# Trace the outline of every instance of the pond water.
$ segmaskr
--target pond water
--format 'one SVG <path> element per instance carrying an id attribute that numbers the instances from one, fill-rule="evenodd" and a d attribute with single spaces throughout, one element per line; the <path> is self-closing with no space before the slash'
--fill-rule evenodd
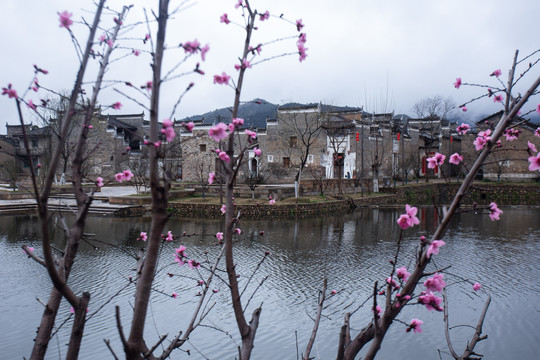
<path id="1" fill-rule="evenodd" d="M 371 293 L 374 281 L 383 282 L 392 268 L 388 260 L 394 257 L 399 230 L 396 221 L 403 209 L 382 208 L 378 209 L 360 209 L 350 214 L 295 220 L 274 219 L 240 220 L 242 231 L 235 248 L 241 284 L 245 283 L 268 250 L 269 254 L 247 287 L 244 303 L 251 297 L 247 314 L 262 303 L 263 309 L 253 355 L 254 359 L 294 359 L 304 350 L 311 331 L 318 295 L 324 276 L 328 277 L 328 289 L 338 291 L 327 302 L 312 355 L 318 359 L 335 359 L 339 332 L 345 312 L 354 312 L 351 321 L 353 337 L 371 318 L 371 301 L 362 306 Z M 488 359 L 534 359 L 539 351 L 540 304 L 537 300 L 540 293 L 540 207 L 506 207 L 499 222 L 491 222 L 486 214 L 464 213 L 456 216 L 444 240 L 448 243 L 434 260 L 439 268 L 450 266 L 445 277 L 448 287 L 451 326 L 476 324 L 488 293 L 493 297 L 484 326 L 488 338 L 476 347 Z M 110 339 L 116 354 L 123 354 L 114 319 L 114 306 L 120 305 L 124 329 L 128 329 L 134 288 L 130 285 L 115 298 L 110 297 L 127 284 L 135 266 L 134 256 L 143 244 L 136 240 L 140 232 L 149 230 L 149 219 L 89 218 L 87 232 L 95 234 L 95 241 L 82 244 L 69 282 L 77 293 L 91 292 L 88 321 L 80 359 L 112 358 L 102 339 Z M 20 247 L 24 244 L 34 246 L 37 254 L 41 253 L 36 217 L 31 216 L 1 216 L 0 224 L 0 359 L 21 359 L 29 356 L 42 308 L 37 299 L 47 302 L 51 286 L 49 278 L 42 267 L 24 255 Z M 187 256 L 199 260 L 214 259 L 219 250 L 214 234 L 222 229 L 222 220 L 171 219 L 165 228 L 177 235 L 189 234 L 163 246 L 146 328 L 149 343 L 168 333 L 171 338 L 188 324 L 200 288 L 197 284 L 198 274 L 186 266 L 181 268 L 173 262 L 175 248 L 181 243 L 187 247 Z M 218 278 L 210 287 L 218 292 L 212 295 L 210 302 L 216 304 L 201 327 L 197 329 L 183 349 L 190 350 L 191 356 L 180 350 L 173 352 L 172 359 L 234 359 L 239 338 L 230 307 L 228 289 Z M 428 311 L 422 305 L 410 305 L 403 310 L 398 318 L 407 323 L 414 317 L 424 321 L 422 334 L 406 333 L 404 324 L 395 323 L 386 337 L 378 358 L 427 359 L 443 358 L 448 360 L 442 313 Z M 398 266 L 411 266 L 420 235 L 430 236 L 435 225 L 433 208 L 420 208 L 420 226 L 406 230 Z M 70 321 L 50 343 L 47 359 L 57 359 L 65 357 Z M 457 326 L 451 333 L 455 350 L 462 352 L 473 331 L 470 327 Z M 57 319 L 57 326 L 70 316 L 69 305 L 64 301 Z M 482 291 L 476 292 L 463 279 L 483 284 Z M 57 246 L 63 246 L 61 232 L 56 230 Z M 265 276 L 269 277 L 252 297 L 252 293 Z M 173 292 L 180 294 L 176 300 L 170 296 Z"/>

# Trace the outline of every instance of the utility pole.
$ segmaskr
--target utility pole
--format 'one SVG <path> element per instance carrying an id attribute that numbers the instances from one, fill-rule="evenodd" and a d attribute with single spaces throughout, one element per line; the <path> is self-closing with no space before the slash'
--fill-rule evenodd
<path id="1" fill-rule="evenodd" d="M 363 198 L 364 194 L 364 148 L 364 124 L 361 124 L 362 128 L 361 129 L 361 195 Z"/>

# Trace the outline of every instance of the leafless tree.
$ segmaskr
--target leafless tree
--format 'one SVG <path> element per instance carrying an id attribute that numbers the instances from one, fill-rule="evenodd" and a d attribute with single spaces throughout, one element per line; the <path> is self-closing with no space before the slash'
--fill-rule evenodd
<path id="1" fill-rule="evenodd" d="M 299 190 L 302 173 L 308 161 L 309 156 L 313 146 L 320 140 L 319 137 L 324 123 L 319 113 L 298 113 L 284 113 L 279 120 L 281 126 L 280 139 L 282 139 L 284 148 L 288 148 L 291 154 L 291 163 L 297 167 L 296 175 L 294 179 L 295 183 L 295 197 L 299 199 Z"/>
<path id="2" fill-rule="evenodd" d="M 426 157 L 431 153 L 434 148 L 439 146 L 439 137 L 441 130 L 441 121 L 446 121 L 448 117 L 457 107 L 455 101 L 450 97 L 444 97 L 440 95 L 436 95 L 431 97 L 427 97 L 415 103 L 413 107 L 413 111 L 418 118 L 422 120 L 422 126 L 420 130 L 423 135 L 425 143 L 424 148 Z M 426 170 L 426 182 L 429 182 L 429 170 Z"/>

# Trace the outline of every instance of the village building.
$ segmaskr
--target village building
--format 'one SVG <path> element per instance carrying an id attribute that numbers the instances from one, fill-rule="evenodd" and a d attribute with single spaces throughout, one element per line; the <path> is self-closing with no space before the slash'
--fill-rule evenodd
<path id="1" fill-rule="evenodd" d="M 321 104 L 289 104 L 278 108 L 276 117 L 267 119 L 264 128 L 250 128 L 258 134 L 256 140 L 249 140 L 244 133 L 245 127 L 235 134 L 235 154 L 242 148 L 247 148 L 237 179 L 237 184 L 291 184 L 297 181 L 310 192 L 321 181 L 334 182 L 341 192 L 341 186 L 368 189 L 376 192 L 380 186 L 390 186 L 399 181 L 404 182 L 424 177 L 435 178 L 460 176 L 465 168 L 447 163 L 453 153 L 464 154 L 466 163 L 472 163 L 476 155 L 467 149 L 474 149 L 475 134 L 459 135 L 455 129 L 457 124 L 439 118 L 417 119 L 391 113 L 375 114 L 366 112 L 361 108 L 332 106 Z M 149 125 L 144 113 L 117 115 L 102 114 L 96 109 L 87 142 L 88 161 L 83 169 L 85 181 L 94 181 L 97 176 L 112 180 L 116 173 L 129 169 L 140 179 L 147 178 L 149 163 L 148 157 Z M 218 184 L 223 171 L 215 150 L 226 147 L 226 143 L 217 143 L 207 133 L 214 124 L 201 119 L 191 119 L 195 124 L 193 131 L 187 131 L 181 121 L 173 121 L 177 137 L 169 143 L 160 135 L 160 152 L 164 154 L 159 163 L 161 174 L 171 179 L 202 185 L 208 183 L 208 172 L 215 172 Z M 31 158 L 29 162 L 21 125 L 7 125 L 7 135 L 0 137 L 0 175 L 4 183 L 19 182 L 27 177 L 31 165 L 39 176 L 48 168 L 51 150 L 57 143 L 58 119 L 51 119 L 47 126 L 25 125 Z M 521 133 L 516 141 L 502 140 L 503 147 L 494 152 L 482 170 L 484 178 L 495 180 L 528 180 L 536 177 L 528 170 L 527 153 L 527 141 L 535 142 L 535 126 L 520 118 L 515 127 Z M 70 162 L 80 127 L 74 126 L 62 151 L 61 162 L 57 175 L 57 182 L 69 181 L 71 174 Z M 487 129 L 500 118 L 501 112 L 477 122 L 477 132 Z M 445 155 L 447 159 L 442 167 L 428 168 L 427 159 L 437 153 Z M 255 147 L 263 152 L 256 156 Z"/>
<path id="2" fill-rule="evenodd" d="M 538 180 L 540 175 L 529 170 L 528 153 L 528 142 L 533 143 L 539 150 L 540 146 L 539 138 L 534 134 L 538 126 L 525 119 L 517 117 L 511 121 L 513 134 L 503 135 L 499 146 L 496 146 L 488 156 L 480 171 L 480 177 L 487 180 L 496 181 L 525 181 Z M 468 150 L 464 152 L 465 161 L 472 164 L 477 157 L 479 152 L 475 150 L 474 142 L 480 131 L 493 130 L 496 125 L 504 113 L 500 111 L 476 122 L 476 129 L 466 134 L 463 141 L 463 148 Z"/>

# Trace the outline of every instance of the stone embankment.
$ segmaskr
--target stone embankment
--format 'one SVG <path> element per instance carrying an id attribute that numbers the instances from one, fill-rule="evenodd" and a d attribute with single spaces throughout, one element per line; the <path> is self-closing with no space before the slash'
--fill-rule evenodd
<path id="1" fill-rule="evenodd" d="M 456 183 L 449 184 L 443 183 L 429 183 L 383 188 L 379 195 L 369 194 L 363 197 L 359 195 L 347 195 L 331 201 L 312 203 L 282 204 L 278 201 L 273 205 L 266 204 L 246 205 L 237 205 L 236 210 L 241 212 L 242 217 L 254 218 L 267 216 L 276 217 L 297 217 L 348 212 L 357 207 L 395 206 L 407 204 L 422 205 L 443 204 L 449 204 L 461 185 Z M 540 205 L 540 184 L 504 184 L 479 182 L 475 184 L 469 193 L 464 197 L 463 205 L 470 205 L 474 203 L 480 205 L 487 205 L 493 201 L 500 205 Z M 170 206 L 170 210 L 175 216 L 186 217 L 221 217 L 221 205 L 173 202 Z"/>
<path id="2" fill-rule="evenodd" d="M 242 216 L 247 218 L 272 217 L 306 217 L 327 214 L 343 213 L 351 211 L 357 207 L 400 206 L 407 204 L 416 205 L 449 204 L 461 184 L 453 183 L 432 182 L 382 188 L 380 194 L 351 195 L 338 196 L 326 195 L 327 201 L 289 203 L 278 201 L 273 205 L 258 202 L 252 205 L 237 205 L 235 210 L 241 212 Z M 500 205 L 540 205 L 540 184 L 532 183 L 523 184 L 503 183 L 504 184 L 477 182 L 463 200 L 463 205 L 471 205 L 475 202 L 479 205 L 487 205 L 493 201 Z M 149 213 L 151 206 L 151 196 L 133 196 L 128 187 L 109 188 L 104 188 L 101 194 L 96 194 L 96 199 L 91 209 L 93 213 L 105 216 L 141 216 Z M 169 210 L 172 216 L 187 217 L 221 217 L 221 205 L 211 204 L 174 201 L 176 199 L 192 195 L 194 190 L 171 190 L 172 200 L 169 204 Z M 21 199 L 14 201 L 0 201 L 0 213 L 13 213 L 35 211 L 35 201 Z M 70 207 L 74 205 L 74 199 L 53 208 L 57 211 L 71 211 Z M 63 201 L 67 200 L 67 195 L 63 195 Z"/>

